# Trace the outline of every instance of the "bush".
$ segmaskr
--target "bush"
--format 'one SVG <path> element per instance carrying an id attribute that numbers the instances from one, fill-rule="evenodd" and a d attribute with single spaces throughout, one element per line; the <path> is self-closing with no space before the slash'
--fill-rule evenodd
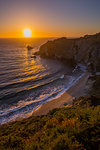
<path id="1" fill-rule="evenodd" d="M 7 124 L 0 127 L 0 150 L 47 150 L 45 149 L 52 150 L 95 150 L 93 149 L 99 150 L 100 146 L 100 105 L 93 107 L 95 106 L 89 106 L 91 107 L 86 106 L 82 107 L 82 102 L 81 105 L 76 105 L 76 104 L 71 107 L 55 109 L 51 111 L 51 112 L 44 116 L 38 117 L 31 116 L 30 118 L 25 119 L 21 121 L 18 121 Z M 81 99 L 82 100 L 82 96 Z"/>

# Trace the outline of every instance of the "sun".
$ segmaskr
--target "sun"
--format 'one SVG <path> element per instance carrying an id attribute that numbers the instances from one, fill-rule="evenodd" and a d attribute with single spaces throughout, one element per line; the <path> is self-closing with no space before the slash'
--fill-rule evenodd
<path id="1" fill-rule="evenodd" d="M 24 37 L 32 37 L 32 31 L 29 29 L 25 29 L 23 33 L 24 35 Z"/>

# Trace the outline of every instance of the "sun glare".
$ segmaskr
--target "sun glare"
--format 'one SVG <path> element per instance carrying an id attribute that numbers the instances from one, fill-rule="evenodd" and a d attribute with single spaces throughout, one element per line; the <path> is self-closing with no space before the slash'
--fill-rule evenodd
<path id="1" fill-rule="evenodd" d="M 29 29 L 25 29 L 23 33 L 24 35 L 24 37 L 32 37 L 32 31 Z"/>

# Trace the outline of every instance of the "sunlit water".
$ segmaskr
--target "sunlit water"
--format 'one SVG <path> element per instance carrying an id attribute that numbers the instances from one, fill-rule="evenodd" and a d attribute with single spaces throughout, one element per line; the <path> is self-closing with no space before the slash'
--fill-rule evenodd
<path id="1" fill-rule="evenodd" d="M 37 59 L 30 57 L 34 54 L 32 53 L 38 50 L 40 45 L 46 42 L 49 39 L 0 39 L 0 124 L 1 124 L 14 120 L 19 117 L 23 117 L 31 115 L 35 109 L 39 107 L 42 104 L 46 102 L 51 99 L 55 98 L 71 85 L 79 76 L 77 73 L 72 73 L 72 72 L 71 68 L 56 60 L 52 60 L 40 58 L 38 55 L 36 58 Z M 29 51 L 25 48 L 28 44 L 33 46 L 34 48 L 35 49 Z"/>

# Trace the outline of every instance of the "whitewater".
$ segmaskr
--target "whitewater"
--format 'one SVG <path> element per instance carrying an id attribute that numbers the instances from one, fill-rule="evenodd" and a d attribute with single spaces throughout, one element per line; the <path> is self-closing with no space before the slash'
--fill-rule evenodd
<path id="1" fill-rule="evenodd" d="M 32 58 L 34 52 L 38 51 L 40 46 L 48 40 L 47 38 L 43 38 L 39 39 L 0 39 L 0 124 L 3 124 L 8 122 L 13 121 L 20 117 L 27 117 L 31 115 L 32 115 L 33 111 L 39 107 L 43 104 L 53 99 L 58 97 L 62 94 L 72 85 L 82 76 L 84 71 L 83 70 L 76 67 L 74 69 L 58 60 L 46 59 L 40 58 L 40 56 L 35 57 L 37 58 Z M 33 49 L 29 51 L 26 49 L 27 45 L 32 45 Z"/>

